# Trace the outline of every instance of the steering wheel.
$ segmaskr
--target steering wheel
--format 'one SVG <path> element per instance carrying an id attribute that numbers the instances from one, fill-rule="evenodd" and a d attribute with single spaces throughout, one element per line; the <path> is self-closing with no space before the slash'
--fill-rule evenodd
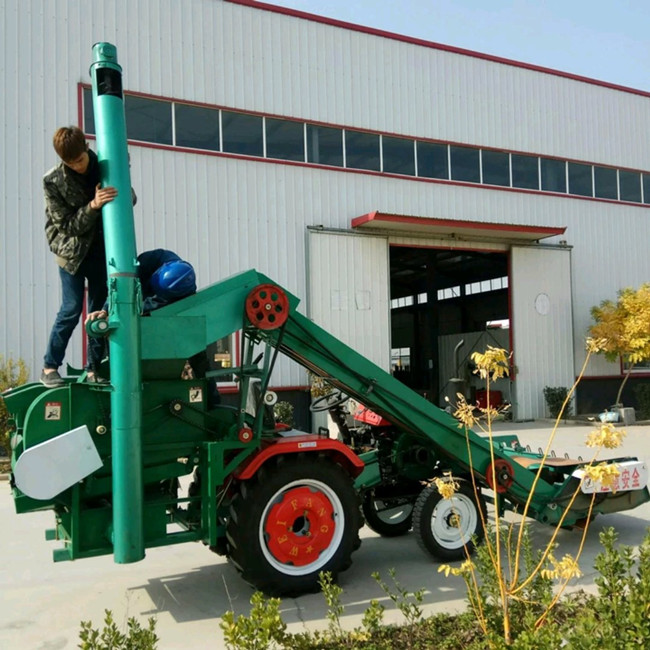
<path id="1" fill-rule="evenodd" d="M 349 396 L 346 395 L 339 390 L 334 391 L 329 393 L 316 399 L 309 407 L 310 411 L 316 413 L 330 410 L 330 409 L 341 405 L 349 400 Z"/>

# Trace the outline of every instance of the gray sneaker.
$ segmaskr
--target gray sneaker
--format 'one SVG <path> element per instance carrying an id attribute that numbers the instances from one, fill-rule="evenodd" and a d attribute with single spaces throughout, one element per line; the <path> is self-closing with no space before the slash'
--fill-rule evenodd
<path id="1" fill-rule="evenodd" d="M 88 383 L 106 386 L 110 384 L 109 380 L 95 373 L 91 374 L 87 374 L 85 379 L 86 383 Z"/>
<path id="2" fill-rule="evenodd" d="M 45 373 L 43 370 L 40 377 L 40 382 L 44 385 L 49 388 L 54 388 L 64 386 L 65 382 L 59 374 L 57 370 L 55 370 L 49 373 Z"/>

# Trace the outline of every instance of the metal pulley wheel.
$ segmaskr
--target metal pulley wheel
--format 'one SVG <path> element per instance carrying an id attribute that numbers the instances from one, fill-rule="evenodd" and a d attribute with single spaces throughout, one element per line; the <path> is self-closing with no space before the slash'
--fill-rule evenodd
<path id="1" fill-rule="evenodd" d="M 504 493 L 512 484 L 514 480 L 514 473 L 512 465 L 507 461 L 503 459 L 495 459 L 494 464 L 494 478 L 496 478 L 496 485 L 493 485 L 493 469 L 492 464 L 488 465 L 485 476 L 486 481 L 491 489 L 498 493 Z"/>
<path id="2" fill-rule="evenodd" d="M 276 393 L 272 391 L 267 391 L 264 396 L 263 400 L 265 405 L 270 406 L 272 406 L 276 404 L 278 400 L 278 398 Z"/>
<path id="3" fill-rule="evenodd" d="M 246 425 L 239 430 L 238 435 L 239 441 L 243 443 L 250 443 L 253 439 L 253 432 L 251 428 Z"/>
<path id="4" fill-rule="evenodd" d="M 246 300 L 245 307 L 246 315 L 251 323 L 258 328 L 264 330 L 271 330 L 281 327 L 287 320 L 289 313 L 289 301 L 284 291 L 276 285 L 270 284 L 263 284 L 254 288 L 249 294 Z"/>

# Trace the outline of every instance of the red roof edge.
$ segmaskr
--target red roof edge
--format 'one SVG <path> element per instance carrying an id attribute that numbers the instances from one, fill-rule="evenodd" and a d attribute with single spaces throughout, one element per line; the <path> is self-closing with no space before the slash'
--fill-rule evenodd
<path id="1" fill-rule="evenodd" d="M 490 230 L 507 233 L 512 232 L 525 232 L 547 237 L 565 234 L 566 227 L 554 226 L 535 226 L 519 224 L 509 224 L 438 218 L 420 217 L 383 213 L 374 211 L 352 219 L 351 226 L 355 228 L 373 222 L 383 222 L 430 226 L 446 226 L 458 229 L 473 229 Z"/>

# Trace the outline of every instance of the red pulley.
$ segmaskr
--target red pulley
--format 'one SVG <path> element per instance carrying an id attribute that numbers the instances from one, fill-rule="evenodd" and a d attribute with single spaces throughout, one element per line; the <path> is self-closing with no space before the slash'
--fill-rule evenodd
<path id="1" fill-rule="evenodd" d="M 512 484 L 514 480 L 514 474 L 512 466 L 509 462 L 503 459 L 496 459 L 494 462 L 494 471 L 492 464 L 488 465 L 485 475 L 486 481 L 491 489 L 498 493 L 504 493 Z M 496 487 L 493 483 L 493 477 L 496 478 Z"/>
<path id="2" fill-rule="evenodd" d="M 250 322 L 259 329 L 266 330 L 271 330 L 281 327 L 287 320 L 289 313 L 289 301 L 284 291 L 276 285 L 268 284 L 264 284 L 256 287 L 250 292 L 246 300 L 245 307 L 246 314 Z"/>
<path id="3" fill-rule="evenodd" d="M 238 437 L 241 443 L 250 443 L 253 439 L 253 432 L 251 428 L 244 426 L 239 430 Z"/>

